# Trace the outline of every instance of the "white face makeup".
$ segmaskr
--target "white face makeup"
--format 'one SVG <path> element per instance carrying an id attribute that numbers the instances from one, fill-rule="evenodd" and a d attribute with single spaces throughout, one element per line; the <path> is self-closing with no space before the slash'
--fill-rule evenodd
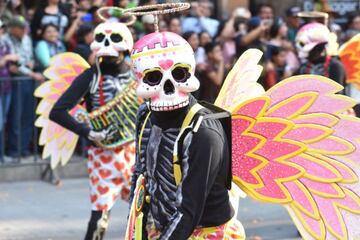
<path id="1" fill-rule="evenodd" d="M 170 111 L 189 105 L 189 93 L 195 91 L 199 88 L 199 81 L 194 75 L 196 65 L 193 51 L 190 45 L 180 36 L 174 33 L 168 32 L 162 32 L 158 33 L 153 33 L 145 36 L 136 43 L 132 52 L 132 60 L 133 66 L 138 82 L 137 94 L 141 97 L 150 100 L 150 106 L 153 111 Z"/>
<path id="2" fill-rule="evenodd" d="M 296 38 L 296 47 L 298 52 L 299 58 L 304 59 L 308 57 L 310 51 L 317 45 L 321 43 L 326 43 L 330 40 L 330 36 L 331 34 L 329 30 L 325 25 L 318 23 L 311 23 L 303 26 L 298 32 Z"/>
<path id="3" fill-rule="evenodd" d="M 95 29 L 94 34 L 94 42 L 91 43 L 91 48 L 95 53 L 97 57 L 108 56 L 119 57 L 119 52 L 126 51 L 131 51 L 133 44 L 133 39 L 131 33 L 127 27 L 127 26 L 121 23 L 115 22 L 107 22 L 99 24 Z"/>

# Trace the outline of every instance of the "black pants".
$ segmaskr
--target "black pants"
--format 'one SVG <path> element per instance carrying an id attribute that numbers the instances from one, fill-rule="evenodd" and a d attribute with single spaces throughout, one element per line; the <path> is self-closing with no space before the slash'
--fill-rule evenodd
<path id="1" fill-rule="evenodd" d="M 106 230 L 108 226 L 108 223 L 110 215 L 110 211 L 93 211 L 92 210 L 90 219 L 88 224 L 88 228 L 86 233 L 85 240 L 103 240 Z"/>

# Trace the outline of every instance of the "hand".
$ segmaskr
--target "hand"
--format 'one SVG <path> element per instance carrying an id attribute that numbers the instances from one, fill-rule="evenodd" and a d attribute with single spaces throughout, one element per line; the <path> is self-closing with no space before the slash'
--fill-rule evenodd
<path id="1" fill-rule="evenodd" d="M 76 16 L 76 20 L 82 20 L 80 19 L 88 13 L 82 11 L 78 11 Z"/>
<path id="2" fill-rule="evenodd" d="M 106 139 L 106 130 L 100 131 L 99 132 L 91 130 L 89 133 L 88 138 L 90 140 L 94 142 L 100 142 Z"/>
<path id="3" fill-rule="evenodd" d="M 275 69 L 275 67 L 273 63 L 269 61 L 270 62 L 267 62 L 265 66 L 265 70 L 268 72 L 276 70 Z"/>
<path id="4" fill-rule="evenodd" d="M 30 75 L 34 80 L 39 81 L 41 82 L 45 80 L 45 77 L 40 73 L 36 73 L 34 72 L 31 74 Z"/>
<path id="5" fill-rule="evenodd" d="M 90 140 L 96 143 L 99 142 L 106 140 L 110 140 L 112 139 L 114 134 L 116 131 L 116 129 L 115 129 L 110 126 L 110 127 L 101 131 L 96 131 L 92 130 L 90 131 L 88 136 L 89 140 Z"/>
<path id="6" fill-rule="evenodd" d="M 271 26 L 270 21 L 268 20 L 265 20 L 261 21 L 261 22 L 258 28 L 260 28 L 262 32 L 269 30 Z"/>
<path id="7" fill-rule="evenodd" d="M 219 65 L 223 65 L 224 63 L 224 58 L 222 54 L 221 53 L 216 57 L 216 61 Z"/>
<path id="8" fill-rule="evenodd" d="M 20 56 L 17 54 L 7 54 L 6 56 L 5 54 L 5 58 L 4 56 L 6 62 L 10 61 L 13 62 L 17 62 L 19 60 Z"/>
<path id="9" fill-rule="evenodd" d="M 103 1 L 101 0 L 94 0 L 93 3 L 94 6 L 101 7 L 103 3 Z"/>
<path id="10" fill-rule="evenodd" d="M 34 67 L 34 63 L 33 62 L 29 62 L 26 64 L 28 68 L 33 69 Z"/>
<path id="11" fill-rule="evenodd" d="M 10 64 L 9 69 L 10 72 L 14 74 L 17 74 L 18 72 L 18 66 L 14 64 Z"/>

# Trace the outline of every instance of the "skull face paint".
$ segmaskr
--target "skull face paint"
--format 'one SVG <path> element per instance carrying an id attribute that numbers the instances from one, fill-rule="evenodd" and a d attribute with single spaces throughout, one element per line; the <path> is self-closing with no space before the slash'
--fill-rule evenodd
<path id="1" fill-rule="evenodd" d="M 97 57 L 108 56 L 119 57 L 119 52 L 126 51 L 131 51 L 133 44 L 133 39 L 130 31 L 127 26 L 121 23 L 117 22 L 105 22 L 100 24 L 95 28 L 94 35 L 94 40 L 91 44 L 91 48 L 95 53 Z"/>
<path id="2" fill-rule="evenodd" d="M 328 43 L 330 39 L 331 35 L 330 31 L 325 25 L 318 23 L 311 23 L 303 26 L 298 32 L 296 38 L 296 47 L 300 58 L 303 59 L 307 58 L 309 56 L 309 52 L 317 45 L 323 43 Z"/>
<path id="3" fill-rule="evenodd" d="M 132 63 L 138 82 L 137 94 L 141 97 L 150 100 L 150 106 L 153 111 L 170 111 L 189 105 L 189 93 L 195 91 L 199 88 L 199 81 L 194 75 L 196 65 L 193 50 L 186 40 L 174 33 L 170 32 L 155 32 L 147 35 L 140 39 L 135 45 L 132 52 Z"/>

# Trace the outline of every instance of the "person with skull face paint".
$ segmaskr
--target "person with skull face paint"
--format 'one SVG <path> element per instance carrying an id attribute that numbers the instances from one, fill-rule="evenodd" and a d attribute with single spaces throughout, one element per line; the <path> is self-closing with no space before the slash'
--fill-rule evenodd
<path id="1" fill-rule="evenodd" d="M 324 25 L 320 23 L 308 23 L 301 28 L 298 32 L 296 38 L 296 46 L 301 63 L 299 74 L 312 74 L 321 75 L 327 77 L 344 86 L 345 78 L 345 71 L 343 66 L 341 62 L 337 58 L 329 55 L 333 48 L 337 48 L 336 35 L 331 33 L 329 29 Z"/>
<path id="2" fill-rule="evenodd" d="M 132 169 L 135 153 L 133 141 L 124 145 L 111 149 L 107 149 L 95 146 L 97 142 L 112 138 L 110 127 L 99 131 L 92 130 L 87 124 L 80 123 L 73 118 L 68 112 L 84 98 L 88 113 L 95 111 L 113 100 L 134 78 L 131 72 L 130 65 L 125 61 L 126 56 L 133 47 L 133 41 L 131 33 L 125 24 L 116 22 L 105 22 L 97 26 L 94 32 L 95 39 L 90 48 L 95 52 L 96 58 L 96 65 L 86 70 L 73 81 L 71 85 L 60 98 L 56 103 L 50 113 L 50 119 L 55 122 L 79 135 L 88 139 L 95 143 L 88 149 L 88 168 L 90 180 L 90 195 L 92 210 L 87 232 L 85 238 L 87 240 L 102 240 L 107 227 L 110 211 L 115 201 L 120 197 L 125 200 L 128 200 L 130 189 Z"/>
<path id="3" fill-rule="evenodd" d="M 136 150 L 137 154 L 131 194 L 134 204 L 139 203 L 139 199 L 137 179 L 145 178 L 146 200 L 142 208 L 143 218 L 142 230 L 134 230 L 143 232 L 142 236 L 149 239 L 196 239 L 201 235 L 201 239 L 243 239 L 241 224 L 233 217 L 234 211 L 229 200 L 228 190 L 231 184 L 230 155 L 230 148 L 228 136 L 229 131 L 229 115 L 222 110 L 216 108 L 212 105 L 203 103 L 200 105 L 190 93 L 199 88 L 199 81 L 194 75 L 196 65 L 193 51 L 189 43 L 177 34 L 169 32 L 157 32 L 146 35 L 135 44 L 131 57 L 134 71 L 138 81 L 137 94 L 148 101 L 140 107 L 138 113 Z"/>

